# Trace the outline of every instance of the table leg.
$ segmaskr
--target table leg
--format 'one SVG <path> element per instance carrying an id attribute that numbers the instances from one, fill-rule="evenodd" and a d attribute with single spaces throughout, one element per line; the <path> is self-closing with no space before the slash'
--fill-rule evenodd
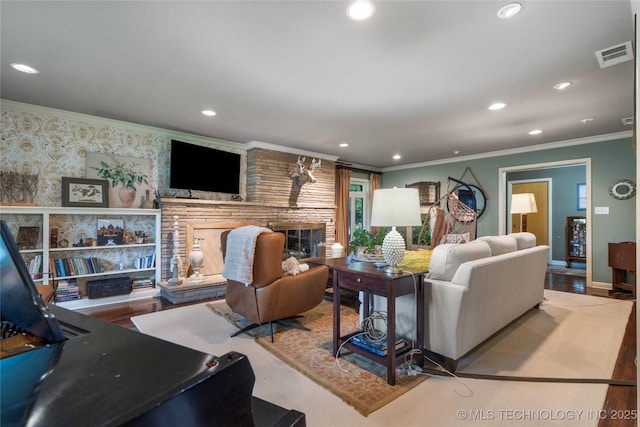
<path id="1" fill-rule="evenodd" d="M 340 290 L 338 283 L 339 277 L 339 271 L 334 269 L 333 274 L 333 355 L 336 356 L 339 348 L 340 328 L 340 307 L 341 303 Z"/>
<path id="2" fill-rule="evenodd" d="M 391 293 L 387 298 L 387 362 L 387 381 L 389 385 L 395 385 L 396 380 L 395 371 L 396 352 L 395 343 L 395 322 L 396 318 L 395 314 L 396 296 L 393 290 L 396 288 L 392 287 Z"/>
<path id="3" fill-rule="evenodd" d="M 419 356 L 416 363 L 419 367 L 424 367 L 424 344 L 425 312 L 424 289 L 424 276 L 420 274 L 416 276 L 417 283 L 416 284 L 417 296 L 416 294 L 417 302 L 416 307 L 417 311 L 416 316 L 416 348 L 422 352 Z"/>

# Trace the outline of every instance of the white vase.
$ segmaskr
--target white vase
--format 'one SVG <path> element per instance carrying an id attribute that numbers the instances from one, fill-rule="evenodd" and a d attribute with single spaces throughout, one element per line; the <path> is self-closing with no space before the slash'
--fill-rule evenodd
<path id="1" fill-rule="evenodd" d="M 201 277 L 199 273 L 199 270 L 203 262 L 204 256 L 202 251 L 198 242 L 198 238 L 194 238 L 194 242 L 189 257 L 190 264 L 193 270 L 193 274 L 190 279 L 194 282 L 200 281 Z"/>

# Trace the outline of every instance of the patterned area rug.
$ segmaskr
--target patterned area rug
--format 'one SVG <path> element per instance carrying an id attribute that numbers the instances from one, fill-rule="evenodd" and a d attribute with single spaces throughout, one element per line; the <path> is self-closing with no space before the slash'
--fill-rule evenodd
<path id="1" fill-rule="evenodd" d="M 397 372 L 395 386 L 388 385 L 386 379 L 386 367 L 343 349 L 338 360 L 331 355 L 332 343 L 333 307 L 331 302 L 323 301 L 319 306 L 305 313 L 298 322 L 312 331 L 307 331 L 291 328 L 285 328 L 274 323 L 274 343 L 271 343 L 269 324 L 264 325 L 248 332 L 261 345 L 280 359 L 330 391 L 351 405 L 363 415 L 367 416 L 400 396 L 426 379 L 426 375 L 411 377 Z M 250 324 L 247 320 L 232 312 L 225 303 L 207 304 L 210 309 L 240 328 Z M 358 315 L 352 308 L 341 307 L 341 319 L 342 335 L 359 329 Z"/>

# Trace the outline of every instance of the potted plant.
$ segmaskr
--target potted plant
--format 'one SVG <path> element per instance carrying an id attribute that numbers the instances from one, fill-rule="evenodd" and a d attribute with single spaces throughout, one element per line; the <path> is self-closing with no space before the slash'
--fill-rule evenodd
<path id="1" fill-rule="evenodd" d="M 100 161 L 100 167 L 91 167 L 97 171 L 98 175 L 101 178 L 110 180 L 112 188 L 121 187 L 118 191 L 118 197 L 123 207 L 131 207 L 136 199 L 136 193 L 137 189 L 136 185 L 139 185 L 143 183 L 148 184 L 148 179 L 147 175 L 142 173 L 137 169 L 139 165 L 132 163 L 128 164 L 120 161 L 116 158 L 112 157 L 113 163 L 109 164 L 104 161 Z"/>
<path id="2" fill-rule="evenodd" d="M 348 248 L 348 254 L 352 255 L 356 255 L 373 251 L 374 245 L 374 241 L 373 237 L 369 231 L 365 229 L 358 227 L 353 234 L 353 239 L 349 243 Z"/>

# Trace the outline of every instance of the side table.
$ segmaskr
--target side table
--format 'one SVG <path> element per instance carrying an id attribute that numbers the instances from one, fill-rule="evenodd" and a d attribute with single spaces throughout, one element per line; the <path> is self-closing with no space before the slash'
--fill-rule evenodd
<path id="1" fill-rule="evenodd" d="M 400 274 L 391 274 L 375 268 L 373 264 L 368 262 L 350 261 L 345 257 L 341 258 L 326 259 L 323 263 L 331 269 L 333 274 L 333 351 L 335 356 L 341 345 L 351 351 L 387 367 L 387 381 L 389 385 L 395 385 L 396 379 L 395 368 L 404 362 L 405 353 L 412 348 L 409 344 L 397 350 L 395 344 L 396 337 L 395 328 L 396 313 L 395 308 L 396 298 L 403 295 L 416 293 L 416 327 L 415 348 L 422 351 L 424 339 L 424 277 L 425 271 L 404 271 Z M 362 306 L 364 319 L 369 317 L 371 296 L 376 295 L 387 298 L 387 356 L 379 356 L 355 345 L 350 342 L 351 337 L 361 332 L 359 331 L 340 337 L 340 321 L 341 289 L 364 293 Z M 423 360 L 421 357 L 417 362 L 419 366 L 423 367 Z"/>

